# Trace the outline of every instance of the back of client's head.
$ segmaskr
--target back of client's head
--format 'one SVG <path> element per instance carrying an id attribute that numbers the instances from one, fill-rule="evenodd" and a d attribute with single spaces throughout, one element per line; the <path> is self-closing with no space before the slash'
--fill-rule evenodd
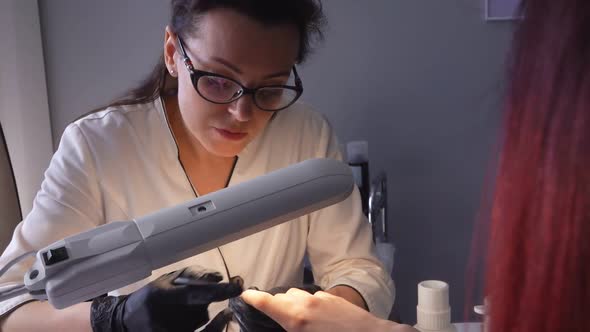
<path id="1" fill-rule="evenodd" d="M 495 332 L 518 331 L 590 331 L 590 199 L 590 0 L 523 0 L 523 19 L 517 28 L 510 66 L 511 81 L 508 94 L 502 151 L 493 204 L 491 232 L 486 291 L 490 305 L 490 330 Z"/>

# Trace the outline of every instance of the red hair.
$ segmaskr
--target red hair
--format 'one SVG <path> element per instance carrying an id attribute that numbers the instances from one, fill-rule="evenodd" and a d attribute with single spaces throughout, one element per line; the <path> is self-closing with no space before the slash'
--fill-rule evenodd
<path id="1" fill-rule="evenodd" d="M 590 0 L 524 0 L 523 7 L 524 19 L 517 28 L 510 69 L 511 82 L 509 86 L 502 152 L 492 208 L 492 217 L 486 287 L 489 304 L 490 331 L 497 332 L 590 331 Z"/>

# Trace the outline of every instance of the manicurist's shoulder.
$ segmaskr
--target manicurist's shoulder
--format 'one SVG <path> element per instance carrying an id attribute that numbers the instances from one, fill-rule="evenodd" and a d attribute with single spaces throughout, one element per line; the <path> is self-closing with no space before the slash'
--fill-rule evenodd
<path id="1" fill-rule="evenodd" d="M 293 163 L 308 159 L 315 158 L 333 157 L 335 154 L 332 150 L 337 149 L 335 134 L 325 117 L 325 116 L 304 103 L 297 103 L 292 106 L 278 113 L 270 122 L 262 137 L 265 147 L 268 147 L 267 151 L 268 155 L 275 159 L 282 158 L 286 164 Z"/>
<path id="2" fill-rule="evenodd" d="M 166 135 L 167 130 L 166 120 L 160 100 L 157 100 L 145 103 L 112 106 L 86 115 L 71 123 L 65 131 L 64 136 L 75 134 L 82 137 L 90 145 L 110 145 L 131 143 L 138 145 L 149 145 L 162 140 L 162 135 Z"/>
<path id="3" fill-rule="evenodd" d="M 150 102 L 135 104 L 111 106 L 104 109 L 93 112 L 80 118 L 71 124 L 77 127 L 85 134 L 109 137 L 116 137 L 118 133 L 127 132 L 130 130 L 137 131 L 147 131 L 155 123 L 160 123 L 161 117 L 158 111 L 159 100 Z"/>
<path id="4" fill-rule="evenodd" d="M 302 102 L 298 102 L 288 108 L 279 112 L 271 122 L 271 127 L 278 133 L 282 135 L 298 136 L 302 136 L 302 135 L 314 137 L 331 135 L 331 128 L 325 116 L 317 111 L 307 104 Z"/>
<path id="5" fill-rule="evenodd" d="M 83 117 L 70 124 L 64 132 L 61 141 L 66 146 L 78 147 L 86 150 L 97 160 L 104 162 L 111 160 L 128 160 L 137 156 L 152 158 L 157 158 L 161 151 L 169 149 L 169 138 L 170 134 L 161 104 L 157 101 L 140 104 L 115 106 L 94 112 Z"/>

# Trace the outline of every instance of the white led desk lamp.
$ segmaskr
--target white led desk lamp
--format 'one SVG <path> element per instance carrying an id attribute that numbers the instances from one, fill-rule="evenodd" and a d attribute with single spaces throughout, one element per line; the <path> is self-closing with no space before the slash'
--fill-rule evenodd
<path id="1" fill-rule="evenodd" d="M 33 265 L 24 277 L 24 284 L 0 295 L 0 301 L 25 293 L 30 293 L 36 299 L 49 301 L 52 306 L 59 309 L 99 296 L 150 276 L 152 271 L 312 212 L 344 200 L 353 190 L 354 182 L 349 165 L 330 159 L 311 159 L 270 173 L 254 179 L 130 221 L 113 222 L 60 240 L 38 251 Z"/>

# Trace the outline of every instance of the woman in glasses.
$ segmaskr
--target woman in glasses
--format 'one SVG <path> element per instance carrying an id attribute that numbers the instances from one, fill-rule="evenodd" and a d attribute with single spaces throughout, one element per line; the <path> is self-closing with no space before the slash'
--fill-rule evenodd
<path id="1" fill-rule="evenodd" d="M 112 221 L 132 219 L 248 180 L 310 158 L 341 158 L 334 133 L 324 118 L 297 101 L 304 89 L 296 68 L 308 55 L 312 42 L 320 37 L 323 16 L 320 4 L 313 0 L 172 0 L 172 18 L 166 29 L 162 60 L 145 83 L 120 100 L 69 125 L 52 160 L 31 212 L 17 228 L 12 241 L 0 259 L 0 267 L 27 251 L 39 249 L 59 239 Z M 362 214 L 359 192 L 355 190 L 348 199 L 336 205 L 155 271 L 152 279 L 120 289 L 105 297 L 57 311 L 47 303 L 35 302 L 25 295 L 0 303 L 3 331 L 40 330 L 148 331 L 153 330 L 193 331 L 207 322 L 207 317 L 219 313 L 227 304 L 210 302 L 238 295 L 236 289 L 224 284 L 206 290 L 190 288 L 192 296 L 185 296 L 171 282 L 174 276 L 184 274 L 213 281 L 241 279 L 245 287 L 255 286 L 261 289 L 302 283 L 304 254 L 308 252 L 316 281 L 324 290 L 381 317 L 387 317 L 392 305 L 393 284 L 387 272 L 373 255 L 370 230 Z M 24 260 L 9 270 L 1 279 L 0 290 L 19 284 L 30 262 Z M 195 264 L 222 273 L 214 274 L 182 270 Z M 197 303 L 185 304 L 188 298 L 198 299 Z"/>

